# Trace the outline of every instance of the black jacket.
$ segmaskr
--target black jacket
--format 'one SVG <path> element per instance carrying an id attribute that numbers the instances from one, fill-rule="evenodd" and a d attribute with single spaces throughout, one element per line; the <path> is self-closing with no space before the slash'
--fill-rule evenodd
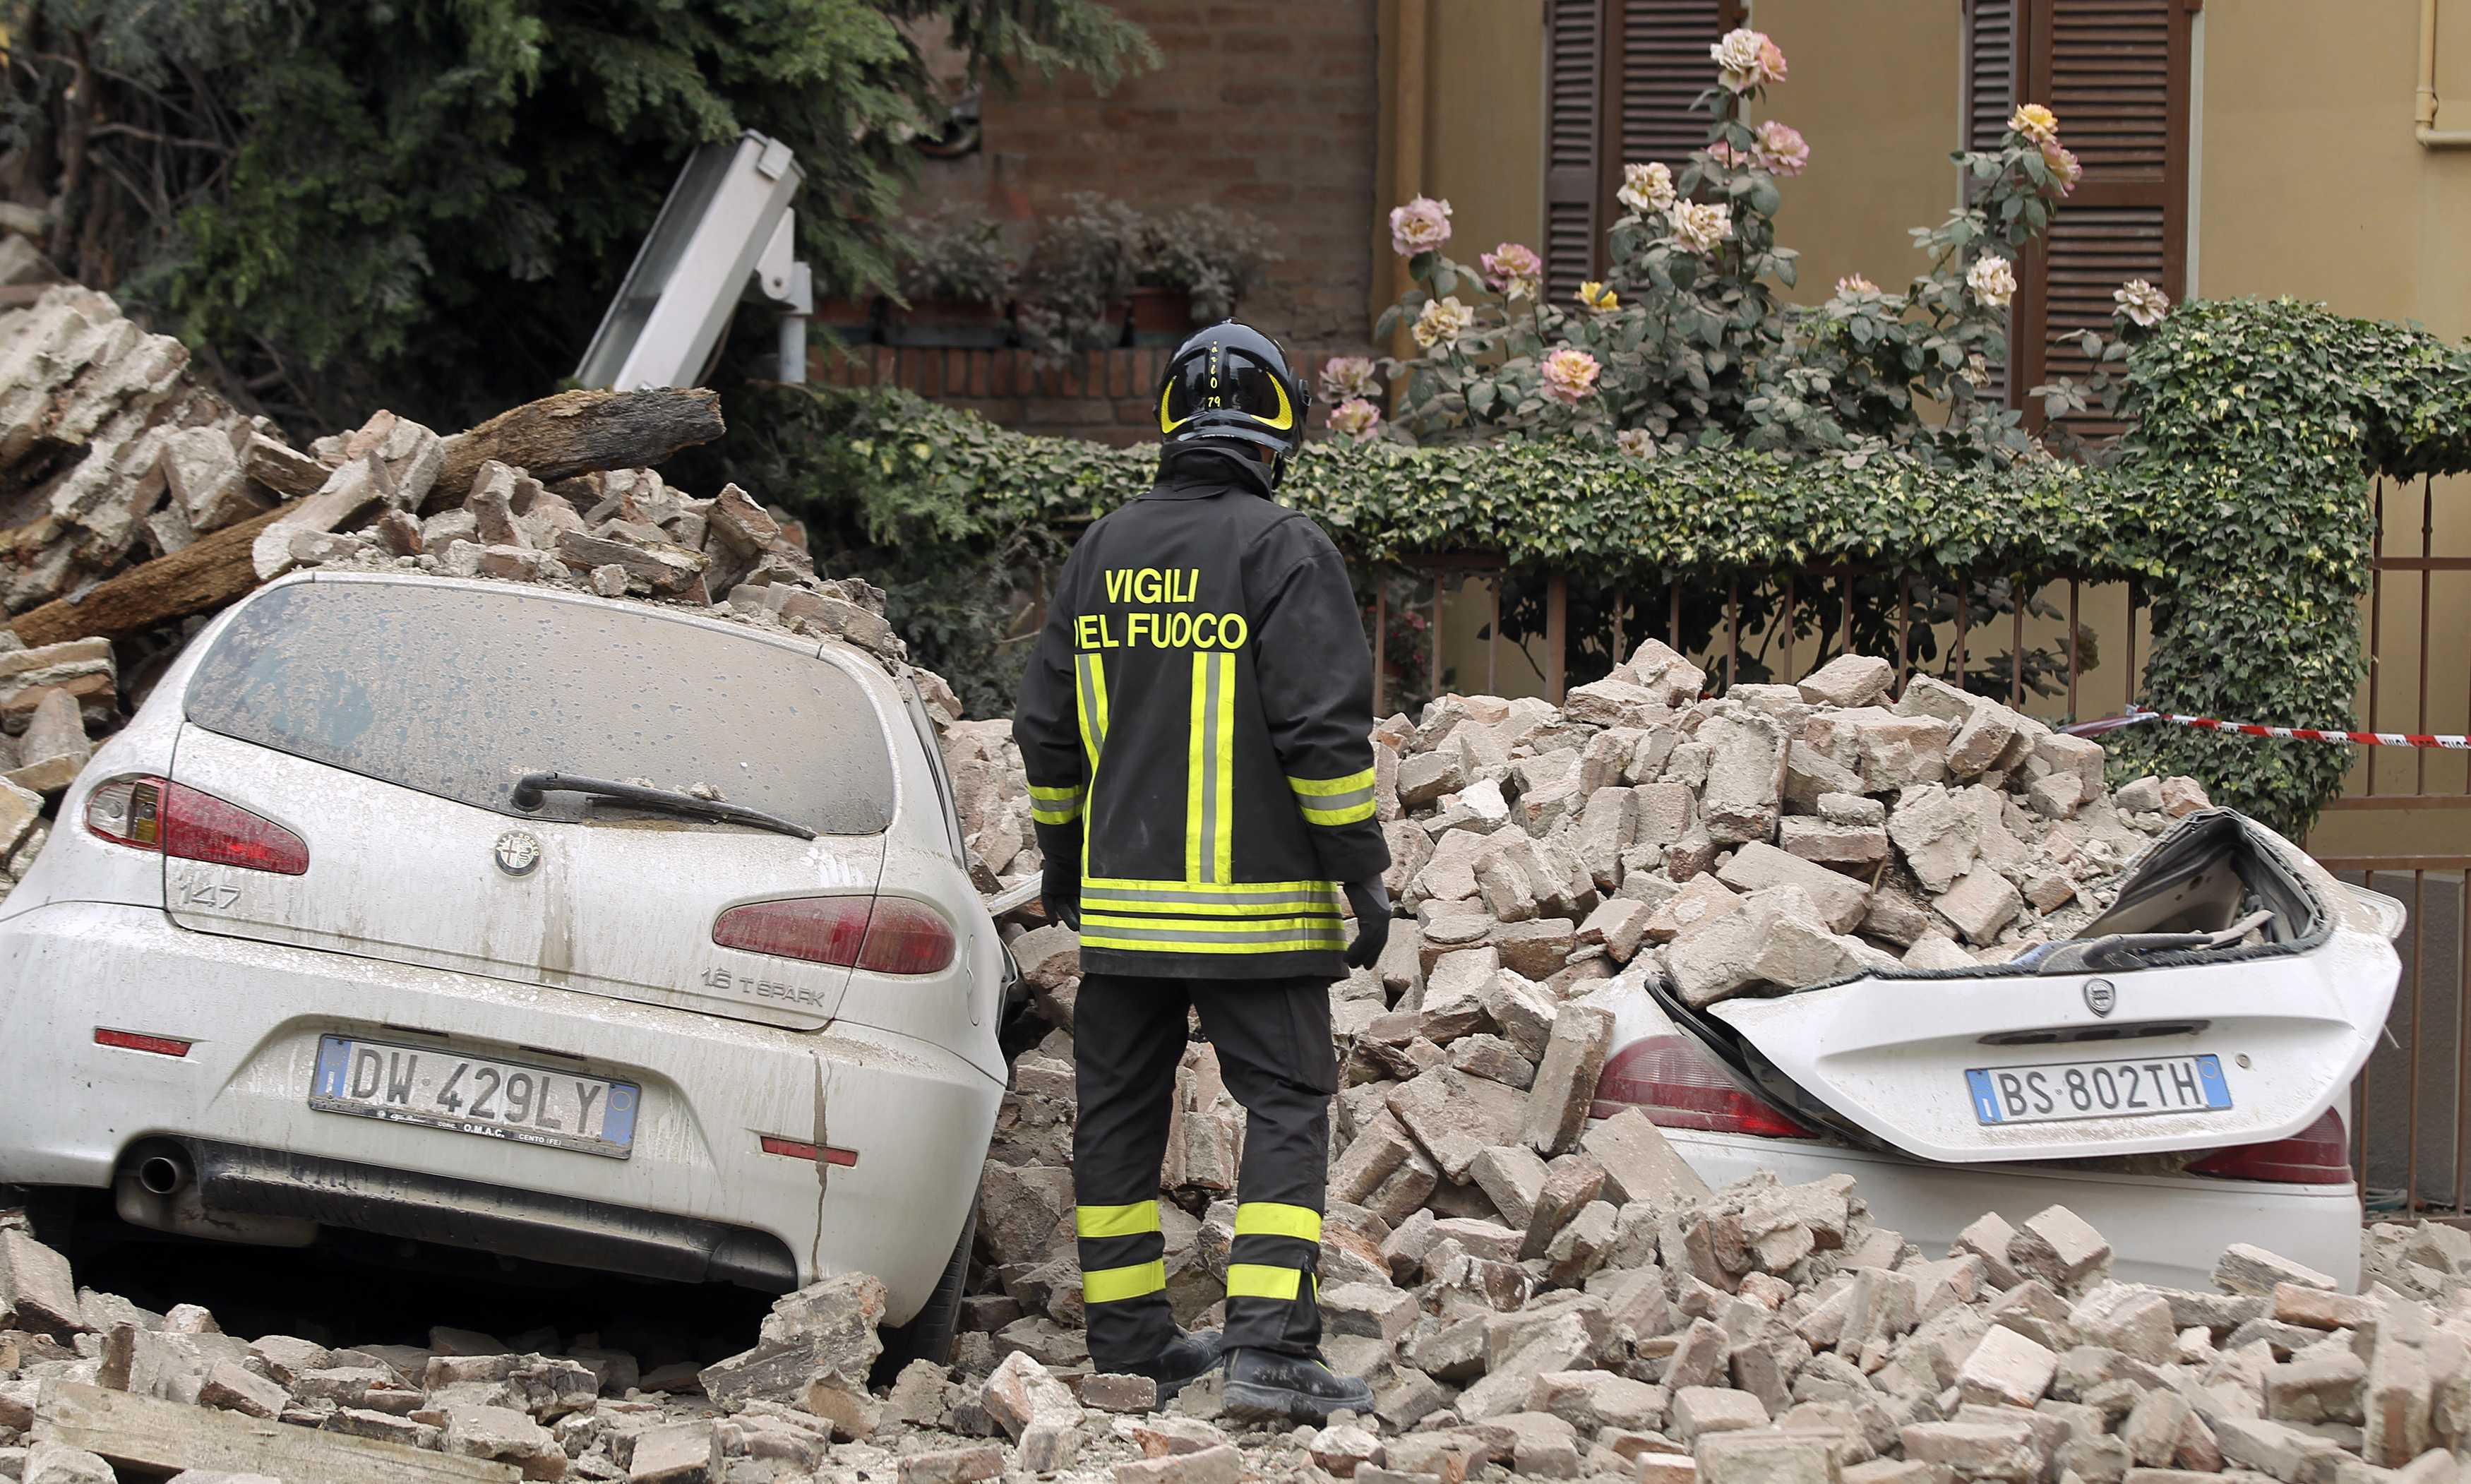
<path id="1" fill-rule="evenodd" d="M 1263 498 L 1230 458 L 1202 451 L 1174 459 L 1148 493 L 1092 525 L 1069 558 L 1024 683 L 1013 728 L 1024 758 L 1040 845 L 1051 859 L 1081 857 L 1082 963 L 1087 971 L 1213 978 L 1339 977 L 1345 974 L 1338 883 L 1378 878 L 1389 858 L 1375 813 L 1370 657 L 1352 586 L 1336 548 L 1311 520 Z"/>

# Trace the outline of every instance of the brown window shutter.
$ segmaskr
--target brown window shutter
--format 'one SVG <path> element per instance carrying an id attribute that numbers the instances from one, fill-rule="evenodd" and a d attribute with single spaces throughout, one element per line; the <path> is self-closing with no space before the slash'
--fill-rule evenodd
<path id="1" fill-rule="evenodd" d="M 1559 298 L 1593 273 L 1600 236 L 1596 208 L 1602 82 L 1599 64 L 1604 0 L 1547 0 L 1545 70 L 1547 102 L 1544 257 L 1548 290 Z M 1473 248 L 1459 255 L 1471 261 L 1477 255 Z"/>
<path id="2" fill-rule="evenodd" d="M 1548 0 L 1546 256 L 1548 293 L 1564 297 L 1582 280 L 1601 275 L 1606 262 L 1605 233 L 1621 211 L 1614 200 L 1625 163 L 1659 160 L 1678 170 L 1707 138 L 1708 117 L 1691 105 L 1717 78 L 1709 50 L 1727 31 L 1745 23 L 1742 0 Z"/>
<path id="3" fill-rule="evenodd" d="M 1998 148 L 2016 104 L 2016 76 L 2019 0 L 1969 0 L 1965 9 L 1964 149 L 1985 153 Z M 1988 402 L 2014 405 L 2011 389 L 2013 383 L 2008 357 L 1990 365 L 1991 381 L 1980 393 Z M 1962 182 L 1968 200 L 1972 200 L 1977 184 L 1967 174 Z M 2014 339 L 2012 301 L 2009 339 Z"/>
<path id="4" fill-rule="evenodd" d="M 1964 94 L 1965 148 L 1976 152 L 1997 149 L 2015 106 L 2015 74 L 2018 0 L 1969 0 L 1965 12 L 1966 61 Z"/>
<path id="5" fill-rule="evenodd" d="M 2048 235 L 2023 255 L 2012 320 L 2012 352 L 2017 395 L 2056 377 L 2084 378 L 2092 368 L 2075 343 L 2059 339 L 2084 329 L 2112 333 L 2113 291 L 2127 279 L 2145 278 L 2177 300 L 2184 294 L 2191 35 L 2188 0 L 2012 0 L 2018 15 L 2019 98 L 2048 103 L 2059 119 L 2061 140 L 2077 154 L 2085 172 L 2076 190 L 2057 208 Z M 2070 421 L 2080 437 L 2100 438 L 2117 435 L 2117 420 L 2083 414 Z M 2029 420 L 2038 421 L 2038 406 L 2027 406 Z"/>

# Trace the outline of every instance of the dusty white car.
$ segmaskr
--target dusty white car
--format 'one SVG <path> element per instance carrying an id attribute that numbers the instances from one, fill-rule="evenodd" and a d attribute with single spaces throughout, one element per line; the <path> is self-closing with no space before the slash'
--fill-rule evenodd
<path id="1" fill-rule="evenodd" d="M 2017 1223 L 2053 1203 L 2073 1209 L 2110 1241 L 2121 1279 L 2202 1288 L 2226 1245 L 2249 1241 L 2358 1286 L 2362 1210 L 2337 1112 L 2382 1027 L 2397 982 L 2401 903 L 2338 882 L 2287 841 L 2230 811 L 2207 811 L 2180 822 L 2122 883 L 2113 905 L 2072 938 L 1991 969 L 1879 973 L 1781 998 L 1724 1000 L 1698 1011 L 1644 981 L 1610 996 L 1617 1027 L 1593 1113 L 1643 1109 L 1711 1186 L 1769 1168 L 1789 1184 L 1850 1172 L 1877 1219 L 1936 1255 L 1985 1211 Z"/>
<path id="2" fill-rule="evenodd" d="M 321 572 L 275 583 L 224 613 L 198 637 L 72 788 L 47 848 L 0 911 L 0 1075 L 12 1111 L 0 1124 L 0 1181 L 111 1191 L 120 1218 L 145 1227 L 241 1241 L 304 1244 L 338 1227 L 655 1278 L 787 1289 L 837 1271 L 875 1273 L 921 1354 L 950 1337 L 982 1161 L 1006 1073 L 996 1038 L 1008 959 L 972 883 L 931 728 L 914 689 L 856 649 L 677 611 L 512 584 Z"/>

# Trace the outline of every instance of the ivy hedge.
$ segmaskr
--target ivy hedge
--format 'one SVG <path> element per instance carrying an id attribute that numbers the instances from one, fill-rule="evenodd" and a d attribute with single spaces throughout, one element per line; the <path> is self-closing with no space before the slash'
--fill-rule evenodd
<path id="1" fill-rule="evenodd" d="M 1812 563 L 1864 563 L 1927 579 L 2139 579 L 2153 610 L 2144 703 L 2161 710 L 2346 728 L 2365 664 L 2356 605 L 2370 581 L 2371 478 L 2471 470 L 2471 355 L 2414 327 L 2341 318 L 2285 298 L 2183 304 L 2130 357 L 2124 406 L 2135 429 L 2101 466 L 2037 459 L 2000 469 L 1935 469 L 1897 453 L 1795 459 L 1738 450 L 1704 450 L 1645 459 L 1557 440 L 1431 447 L 1316 441 L 1296 460 L 1283 498 L 1319 520 L 1353 562 L 1484 551 L 1529 571 L 1583 572 L 1601 581 L 1716 583 Z M 944 576 L 930 602 L 1018 584 L 995 579 L 1062 554 L 1083 522 L 1148 487 L 1156 453 L 1012 433 L 903 393 L 778 388 L 753 444 L 727 451 L 734 474 L 843 530 L 845 551 Z M 2291 831 L 2302 830 L 2341 786 L 2347 749 L 2146 726 L 2108 738 L 2118 768 L 2197 775 L 2218 798 Z"/>

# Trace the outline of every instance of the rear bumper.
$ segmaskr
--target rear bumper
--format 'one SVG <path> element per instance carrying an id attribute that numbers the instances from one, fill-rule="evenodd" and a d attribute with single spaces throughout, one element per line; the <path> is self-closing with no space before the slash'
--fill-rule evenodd
<path id="1" fill-rule="evenodd" d="M 205 1201 L 258 1214 L 287 1215 L 618 1271 L 778 1285 L 843 1271 L 870 1271 L 887 1284 L 890 1320 L 905 1321 L 934 1288 L 974 1197 L 1001 1087 L 958 1051 L 885 1032 L 837 1026 L 803 1032 L 443 971 L 183 930 L 151 907 L 56 903 L 0 923 L 0 1084 L 19 1091 L 11 1119 L 0 1124 L 0 1181 L 101 1189 L 132 1145 L 169 1140 L 192 1151 Z M 631 1154 L 626 1160 L 317 1112 L 306 1103 L 321 1033 L 466 1051 L 637 1082 L 644 1091 Z M 95 1045 L 99 1026 L 192 1041 L 183 1058 Z M 762 1152 L 763 1134 L 854 1151 L 846 1168 Z"/>
<path id="2" fill-rule="evenodd" d="M 1934 1165 L 1824 1143 L 1682 1130 L 1664 1130 L 1665 1136 L 1707 1184 L 1717 1188 L 1765 1169 L 1789 1185 L 1850 1173 L 1874 1218 L 1936 1258 L 1978 1216 L 1993 1211 L 2014 1224 L 2054 1204 L 2068 1207 L 2103 1235 L 2114 1250 L 2113 1274 L 2123 1281 L 2210 1291 L 2212 1270 L 2225 1247 L 2250 1241 L 2336 1278 L 2346 1292 L 2358 1290 L 2363 1219 L 2358 1192 L 2351 1185 L 2295 1186 L 2199 1177 L 2103 1173 L 2030 1165 Z"/>

